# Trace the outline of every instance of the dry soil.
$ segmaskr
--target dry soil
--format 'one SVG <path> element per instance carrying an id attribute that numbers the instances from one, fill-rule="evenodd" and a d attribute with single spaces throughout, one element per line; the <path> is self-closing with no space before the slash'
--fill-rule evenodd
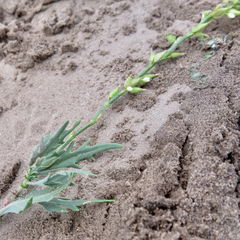
<path id="1" fill-rule="evenodd" d="M 212 50 L 195 37 L 185 41 L 177 50 L 186 53 L 184 57 L 164 62 L 150 72 L 161 74 L 145 86 L 147 91 L 134 95 L 126 94 L 108 109 L 97 124 L 82 134 L 76 141 L 77 147 L 90 138 L 92 144 L 107 142 L 115 142 L 123 144 L 124 148 L 105 152 L 97 157 L 96 163 L 86 159 L 81 163 L 85 169 L 97 174 L 98 178 L 75 176 L 76 186 L 66 190 L 63 195 L 76 199 L 115 199 L 115 203 L 89 204 L 81 207 L 79 212 L 57 213 L 49 214 L 39 205 L 34 205 L 20 214 L 5 214 L 0 225 L 1 240 L 41 240 L 82 239 L 86 240 L 99 239 L 129 239 L 196 240 L 204 239 L 235 240 L 240 239 L 240 180 L 240 36 L 240 18 L 232 19 L 222 17 L 211 22 L 204 31 L 210 36 L 208 40 L 234 33 L 227 41 L 218 40 L 216 50 L 212 57 L 205 61 L 203 57 Z M 130 74 L 136 75 L 148 65 L 151 49 L 156 53 L 167 49 L 170 45 L 165 38 L 163 33 L 172 33 L 180 37 L 200 20 L 202 11 L 213 8 L 221 1 L 215 0 L 150 0 L 61 0 L 0 0 L 0 8 L 0 200 L 2 207 L 16 190 L 24 176 L 32 150 L 38 143 L 41 135 L 49 131 L 53 133 L 68 119 L 71 123 L 82 118 L 82 124 L 87 123 L 106 99 L 110 91 L 122 84 Z M 198 78 L 191 82 L 191 75 L 197 72 L 205 76 L 205 83 Z M 192 66 L 196 67 L 193 72 L 188 71 Z"/>

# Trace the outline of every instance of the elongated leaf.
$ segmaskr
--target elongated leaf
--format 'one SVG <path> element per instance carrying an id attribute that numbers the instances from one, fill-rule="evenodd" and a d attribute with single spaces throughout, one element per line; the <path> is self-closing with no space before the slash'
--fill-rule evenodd
<path id="1" fill-rule="evenodd" d="M 50 174 L 45 178 L 44 179 L 39 181 L 28 182 L 25 184 L 32 185 L 36 185 L 44 187 L 48 186 L 51 187 L 56 187 L 61 186 L 61 185 L 66 183 L 67 182 L 70 175 L 71 174 L 66 173 L 63 175 L 59 174 L 55 174 L 51 176 Z M 70 184 L 70 186 L 73 186 L 73 184 Z"/>
<path id="2" fill-rule="evenodd" d="M 172 58 L 178 57 L 183 55 L 185 54 L 181 53 L 174 52 L 170 54 L 167 58 L 167 59 Z"/>
<path id="3" fill-rule="evenodd" d="M 211 10 L 207 10 L 202 13 L 202 17 L 201 20 L 205 18 L 207 16 L 212 12 Z"/>
<path id="4" fill-rule="evenodd" d="M 4 215 L 4 214 L 9 212 L 16 213 L 16 214 L 21 212 L 25 210 L 31 206 L 33 197 L 32 196 L 27 198 L 26 198 L 15 201 L 9 204 L 5 207 L 1 209 L 0 210 L 0 216 Z"/>
<path id="5" fill-rule="evenodd" d="M 36 178 L 38 174 L 39 175 L 48 175 L 48 173 L 57 171 L 62 170 L 68 168 L 82 168 L 81 166 L 76 164 L 79 160 L 88 159 L 86 158 L 94 159 L 93 155 L 103 152 L 107 150 L 118 148 L 122 148 L 122 145 L 114 143 L 109 143 L 99 144 L 92 146 L 88 146 L 90 142 L 90 141 L 85 142 L 80 148 L 73 152 L 71 152 L 71 150 L 73 146 L 73 144 L 70 145 L 67 150 L 64 150 L 64 153 L 59 156 L 55 156 L 50 158 L 50 163 L 49 165 L 49 160 L 44 158 L 43 161 L 41 160 L 37 163 L 36 164 L 35 168 L 31 168 L 31 175 L 35 175 L 36 172 Z M 47 165 L 43 164 L 47 162 Z"/>
<path id="6" fill-rule="evenodd" d="M 52 211 L 59 212 L 69 212 L 64 208 L 63 208 L 57 204 L 50 202 L 42 202 L 38 204 L 42 205 L 49 213 L 52 213 Z"/>
<path id="7" fill-rule="evenodd" d="M 196 25 L 191 29 L 192 34 L 193 33 L 196 33 L 200 31 L 208 25 L 210 23 L 200 23 Z"/>
<path id="8" fill-rule="evenodd" d="M 77 120 L 79 121 L 76 121 L 71 129 L 67 130 L 66 131 L 67 124 L 68 126 L 69 121 L 66 121 L 57 131 L 53 137 L 49 132 L 46 137 L 45 139 L 44 136 L 41 137 L 40 144 L 34 149 L 32 154 L 30 158 L 29 159 L 30 165 L 31 165 L 35 162 L 38 157 L 42 157 L 48 154 L 54 150 L 61 144 L 62 144 L 65 137 L 69 134 L 80 124 L 81 120 Z"/>
<path id="9" fill-rule="evenodd" d="M 58 194 L 68 187 L 71 183 L 73 178 L 73 174 L 72 174 L 66 183 L 61 185 L 61 187 L 55 188 L 48 187 L 38 191 L 34 188 L 31 192 L 24 197 L 20 197 L 16 200 L 12 202 L 0 210 L 0 216 L 7 213 L 11 212 L 15 213 L 19 213 L 30 207 L 31 204 L 51 201 L 54 197 L 54 196 Z"/>
<path id="10" fill-rule="evenodd" d="M 212 16 L 214 18 L 219 18 L 225 14 L 229 9 L 230 8 L 223 8 L 219 9 L 217 11 L 213 11 Z"/>
<path id="11" fill-rule="evenodd" d="M 32 205 L 33 197 L 30 197 L 25 206 L 21 212 L 26 210 L 27 209 Z"/>
<path id="12" fill-rule="evenodd" d="M 164 51 L 159 53 L 154 56 L 154 61 L 155 63 L 163 59 L 165 54 L 166 54 L 167 51 L 166 50 Z"/>
<path id="13" fill-rule="evenodd" d="M 150 57 L 150 62 L 153 63 L 154 63 L 154 59 L 155 55 L 152 51 Z"/>
<path id="14" fill-rule="evenodd" d="M 205 36 L 203 37 L 198 38 L 199 41 L 204 41 L 209 37 Z"/>
<path id="15" fill-rule="evenodd" d="M 29 181 L 25 183 L 29 185 L 40 186 L 45 187 L 45 185 L 44 184 L 48 181 L 51 176 L 50 173 L 47 177 L 41 180 L 37 181 Z"/>
<path id="16" fill-rule="evenodd" d="M 61 168 L 63 168 L 76 167 L 76 163 L 80 160 L 86 159 L 88 158 L 92 159 L 93 157 L 93 155 L 103 152 L 107 150 L 118 148 L 122 148 L 122 145 L 114 143 L 109 143 L 99 144 L 92 146 L 88 146 L 90 142 L 91 141 L 87 141 L 87 142 L 80 147 L 80 148 L 75 151 L 71 153 L 69 153 L 69 155 L 65 157 L 63 155 L 62 159 L 61 157 L 55 162 L 54 163 L 50 169 Z"/>
<path id="17" fill-rule="evenodd" d="M 62 198 L 53 198 L 51 201 L 47 202 L 42 202 L 38 204 L 40 204 L 50 213 L 52 213 L 52 211 L 59 212 L 67 212 L 66 208 L 71 210 L 74 211 L 78 211 L 80 210 L 76 207 L 82 206 L 84 204 L 89 203 L 93 203 L 93 202 L 97 203 L 101 203 L 114 202 L 114 200 L 82 200 L 84 199 L 71 201 L 69 200 L 59 200 Z M 62 207 L 66 207 L 64 208 Z"/>
<path id="18" fill-rule="evenodd" d="M 37 158 L 43 156 L 48 152 L 53 150 L 53 148 L 59 140 L 60 136 L 63 132 L 67 126 L 69 122 L 70 121 L 66 121 L 57 131 L 53 137 L 50 133 L 48 133 L 46 138 L 45 139 L 43 135 L 41 138 L 40 143 L 34 150 L 29 160 L 31 165 L 35 162 Z"/>
<path id="19" fill-rule="evenodd" d="M 58 172 L 55 174 L 51 176 L 50 174 L 45 178 L 41 180 L 38 181 L 26 182 L 26 184 L 30 185 L 46 187 L 47 186 L 60 186 L 58 183 L 57 185 L 56 178 L 57 180 L 56 176 L 68 176 L 68 177 L 73 173 L 89 175 L 97 177 L 95 176 L 98 176 L 90 172 L 82 170 L 75 169 L 73 170 L 67 170 Z M 61 184 L 62 184 L 62 181 L 57 181 Z"/>
<path id="20" fill-rule="evenodd" d="M 72 173 L 81 174 L 88 175 L 92 176 L 97 177 L 97 175 L 87 171 L 75 169 L 71 170 L 66 170 L 58 172 L 52 176 L 57 175 L 65 175 L 66 173 L 70 176 Z"/>
<path id="21" fill-rule="evenodd" d="M 193 35 L 200 37 L 207 36 L 203 33 L 201 32 L 197 32 Z"/>

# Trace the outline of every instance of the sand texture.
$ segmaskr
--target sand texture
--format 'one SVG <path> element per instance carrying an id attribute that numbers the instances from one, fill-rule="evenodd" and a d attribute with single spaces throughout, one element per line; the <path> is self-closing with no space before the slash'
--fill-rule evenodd
<path id="1" fill-rule="evenodd" d="M 145 240 L 150 239 L 173 240 L 198 240 L 203 239 L 236 240 L 240 239 L 240 64 L 240 17 L 233 19 L 222 17 L 211 22 L 204 31 L 212 39 L 234 32 L 233 37 L 226 42 L 218 41 L 217 51 L 206 61 L 203 57 L 212 50 L 194 37 L 187 40 L 176 49 L 187 54 L 182 57 L 166 61 L 152 69 L 151 72 L 160 74 L 144 87 L 148 90 L 134 95 L 127 93 L 106 110 L 99 122 L 76 139 L 76 148 L 91 138 L 91 144 L 114 142 L 122 144 L 122 149 L 110 150 L 96 156 L 96 162 L 86 159 L 80 163 L 85 169 L 97 174 L 98 178 L 78 175 L 73 179 L 76 185 L 65 190 L 61 195 L 76 199 L 115 199 L 115 203 L 89 204 L 79 208 L 79 212 L 57 213 L 49 214 L 42 206 L 35 204 L 20 214 L 5 214 L 0 225 L 0 240 L 100 240 Z M 39 142 L 41 135 L 49 131 L 53 133 L 69 118 L 71 126 L 78 119 L 82 120 L 82 126 L 87 123 L 106 100 L 110 91 L 121 85 L 130 74 L 137 75 L 148 65 L 151 49 L 156 53 L 165 50 L 171 46 L 162 33 L 170 33 L 181 36 L 189 31 L 201 18 L 201 11 L 214 8 L 221 1 L 199 0 L 60 0 L 0 0 L 0 206 L 4 205 L 18 187 L 24 176 L 32 150 Z M 191 82 L 191 75 L 197 71 L 206 76 L 207 87 L 199 89 L 200 77 Z M 195 65 L 193 73 L 188 70 Z"/>

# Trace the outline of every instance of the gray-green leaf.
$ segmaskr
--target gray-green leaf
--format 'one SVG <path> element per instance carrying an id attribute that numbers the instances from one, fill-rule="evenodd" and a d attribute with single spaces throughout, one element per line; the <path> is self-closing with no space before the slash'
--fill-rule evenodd
<path id="1" fill-rule="evenodd" d="M 57 131 L 53 137 L 49 132 L 45 138 L 44 137 L 44 136 L 41 137 L 40 144 L 35 147 L 37 148 L 34 149 L 32 154 L 30 158 L 29 157 L 30 166 L 35 163 L 35 162 L 38 157 L 42 157 L 48 154 L 54 150 L 61 144 L 62 144 L 65 137 L 70 133 L 80 124 L 81 120 L 77 120 L 79 121 L 76 121 L 71 129 L 67 130 L 66 131 L 67 124 L 68 126 L 69 121 L 66 121 Z"/>
<path id="2" fill-rule="evenodd" d="M 54 196 L 58 194 L 68 187 L 71 183 L 73 178 L 73 173 L 68 179 L 68 181 L 60 187 L 56 188 L 48 187 L 38 191 L 34 188 L 31 192 L 24 197 L 20 197 L 16 200 L 12 202 L 0 210 L 0 216 L 10 212 L 17 213 L 19 213 L 25 210 L 33 204 L 35 203 L 46 202 L 51 201 L 54 197 Z"/>
<path id="3" fill-rule="evenodd" d="M 50 154 L 50 156 L 43 157 L 42 159 L 38 160 L 36 164 L 34 164 L 30 170 L 30 175 L 36 176 L 41 175 L 47 175 L 51 172 L 53 172 L 68 168 L 82 168 L 81 166 L 76 164 L 79 160 L 88 159 L 86 158 L 93 159 L 93 155 L 103 152 L 107 150 L 118 148 L 122 148 L 122 145 L 115 143 L 107 143 L 99 144 L 92 146 L 88 146 L 90 142 L 90 141 L 85 142 L 80 148 L 73 152 L 71 152 L 74 142 L 72 142 L 69 146 L 67 150 L 62 150 L 61 155 L 55 154 Z"/>
<path id="4" fill-rule="evenodd" d="M 80 210 L 76 207 L 82 206 L 85 203 L 91 203 L 96 202 L 105 203 L 110 202 L 114 202 L 114 200 L 82 200 L 84 199 L 71 201 L 69 200 L 58 200 L 61 198 L 53 198 L 51 201 L 47 202 L 42 202 L 38 204 L 40 204 L 50 213 L 52 213 L 52 211 L 59 212 L 69 212 L 65 209 L 66 208 L 73 210 L 71 211 L 78 211 Z M 66 207 L 64 208 L 62 207 Z"/>

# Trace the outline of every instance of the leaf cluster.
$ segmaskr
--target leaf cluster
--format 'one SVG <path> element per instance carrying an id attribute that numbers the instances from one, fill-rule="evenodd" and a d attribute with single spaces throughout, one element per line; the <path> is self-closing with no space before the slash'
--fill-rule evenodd
<path id="1" fill-rule="evenodd" d="M 68 130 L 66 128 L 69 122 L 68 120 L 60 127 L 54 135 L 48 133 L 46 137 L 42 136 L 40 142 L 33 151 L 32 155 L 29 159 L 29 166 L 24 180 L 21 185 L 23 189 L 27 189 L 30 185 L 42 188 L 40 191 L 34 188 L 26 195 L 24 196 L 20 194 L 16 199 L 0 210 L 0 216 L 10 212 L 19 213 L 25 210 L 35 203 L 38 203 L 44 207 L 50 214 L 52 211 L 61 212 L 67 212 L 66 208 L 70 209 L 74 211 L 78 211 L 77 207 L 82 205 L 87 202 L 111 202 L 114 200 L 96 200 L 88 201 L 84 199 L 72 201 L 68 198 L 56 197 L 56 195 L 60 193 L 69 186 L 74 186 L 72 181 L 75 174 L 84 174 L 93 176 L 97 176 L 90 172 L 82 170 L 82 166 L 77 164 L 80 160 L 87 159 L 95 160 L 93 156 L 96 154 L 112 149 L 118 148 L 122 148 L 122 145 L 114 143 L 109 143 L 97 144 L 89 147 L 90 141 L 85 142 L 81 147 L 73 151 L 74 142 L 72 139 L 74 135 L 74 130 L 81 122 L 80 120 L 75 122 L 72 128 Z"/>

